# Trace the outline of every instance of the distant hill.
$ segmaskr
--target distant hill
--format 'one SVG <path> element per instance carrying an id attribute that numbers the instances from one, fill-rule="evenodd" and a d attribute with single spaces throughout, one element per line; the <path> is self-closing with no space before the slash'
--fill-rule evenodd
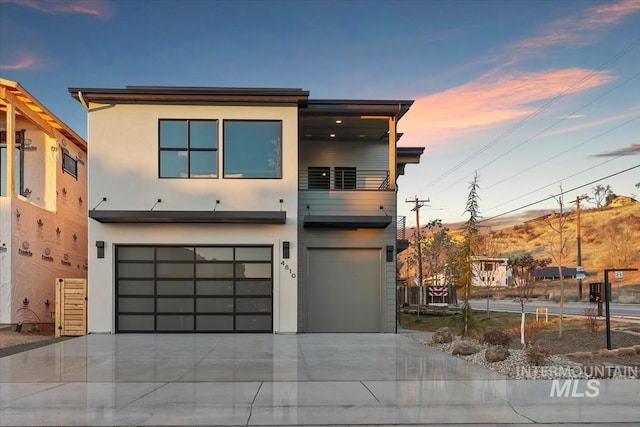
<path id="1" fill-rule="evenodd" d="M 640 268 L 640 203 L 631 198 L 622 196 L 608 200 L 608 206 L 600 208 L 581 208 L 580 215 L 582 265 L 588 274 L 601 276 L 604 268 L 622 268 L 631 267 Z M 509 226 L 497 224 L 482 229 L 483 234 L 493 239 L 498 255 L 520 250 L 532 253 L 535 258 L 549 258 L 549 248 L 553 239 L 557 240 L 558 236 L 550 227 L 550 221 L 557 227 L 557 212 L 527 219 L 528 213 L 522 222 Z M 566 212 L 565 235 L 567 250 L 564 265 L 570 267 L 576 267 L 576 211 Z M 410 266 L 414 263 L 410 258 L 416 254 L 411 249 L 399 254 L 401 276 L 412 277 L 415 273 L 415 267 Z M 640 283 L 640 273 L 627 272 L 624 277 L 626 282 Z M 452 235 L 459 236 L 461 232 L 458 224 L 447 224 Z M 575 209 L 574 204 L 564 208 Z M 406 234 L 413 235 L 413 230 Z"/>

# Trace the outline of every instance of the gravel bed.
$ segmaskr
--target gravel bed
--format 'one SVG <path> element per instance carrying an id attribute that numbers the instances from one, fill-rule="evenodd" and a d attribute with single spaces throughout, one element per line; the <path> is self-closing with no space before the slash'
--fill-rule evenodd
<path id="1" fill-rule="evenodd" d="M 540 380 L 563 379 L 585 379 L 598 378 L 603 372 L 604 367 L 585 366 L 581 363 L 575 362 L 558 355 L 551 355 L 546 358 L 544 365 L 539 366 L 531 365 L 527 360 L 524 349 L 509 349 L 510 354 L 508 358 L 503 361 L 490 363 L 485 358 L 485 351 L 490 346 L 468 338 L 480 351 L 472 355 L 464 356 L 454 356 L 515 379 L 533 379 Z M 619 379 L 638 379 L 638 370 L 624 366 L 611 366 L 610 371 L 610 378 Z M 460 338 L 456 337 L 453 343 L 437 344 L 428 339 L 407 335 L 411 338 L 426 346 L 451 354 L 453 346 Z"/>

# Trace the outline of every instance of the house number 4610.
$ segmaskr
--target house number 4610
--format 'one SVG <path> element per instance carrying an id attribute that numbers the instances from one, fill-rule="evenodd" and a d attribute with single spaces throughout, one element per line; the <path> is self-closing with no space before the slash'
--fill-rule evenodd
<path id="1" fill-rule="evenodd" d="M 291 270 L 289 265 L 287 264 L 283 261 L 282 260 L 280 264 L 284 267 L 284 270 L 288 272 L 289 272 L 292 278 L 296 278 L 296 273 Z"/>

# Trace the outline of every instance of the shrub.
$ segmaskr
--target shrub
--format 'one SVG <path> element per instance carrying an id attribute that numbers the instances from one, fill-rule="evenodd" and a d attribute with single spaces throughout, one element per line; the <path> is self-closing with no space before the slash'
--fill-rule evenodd
<path id="1" fill-rule="evenodd" d="M 617 349 L 617 352 L 618 356 L 634 356 L 636 355 L 636 351 L 635 348 L 631 347 L 627 347 L 629 348 L 621 348 Z"/>
<path id="2" fill-rule="evenodd" d="M 588 332 L 597 332 L 599 327 L 598 321 L 597 310 L 593 308 L 587 308 L 583 310 L 585 326 Z"/>
<path id="3" fill-rule="evenodd" d="M 536 366 L 542 366 L 550 353 L 550 349 L 543 344 L 538 341 L 530 341 L 526 349 L 525 350 L 525 354 L 529 363 Z"/>
<path id="4" fill-rule="evenodd" d="M 617 355 L 616 351 L 606 349 L 602 349 L 598 351 L 598 355 L 601 357 L 607 358 L 614 357 Z"/>
<path id="5" fill-rule="evenodd" d="M 497 329 L 493 329 L 486 331 L 482 334 L 480 338 L 480 342 L 492 345 L 497 345 L 508 346 L 512 339 L 505 331 Z"/>

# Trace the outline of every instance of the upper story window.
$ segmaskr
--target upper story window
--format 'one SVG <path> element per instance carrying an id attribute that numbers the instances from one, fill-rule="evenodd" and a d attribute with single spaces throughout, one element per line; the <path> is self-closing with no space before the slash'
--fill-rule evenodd
<path id="1" fill-rule="evenodd" d="M 224 120 L 223 140 L 224 178 L 282 178 L 282 121 L 234 120 Z"/>
<path id="2" fill-rule="evenodd" d="M 334 183 L 335 189 L 356 189 L 356 167 L 335 167 L 334 172 Z"/>
<path id="3" fill-rule="evenodd" d="M 65 151 L 63 151 L 62 170 L 77 179 L 78 174 L 77 173 L 77 160 Z"/>
<path id="4" fill-rule="evenodd" d="M 308 167 L 308 189 L 319 189 L 330 190 L 330 167 Z"/>
<path id="5" fill-rule="evenodd" d="M 159 178 L 217 178 L 218 124 L 217 120 L 175 120 L 159 120 Z"/>
<path id="6" fill-rule="evenodd" d="M 14 191 L 18 194 L 25 195 L 24 180 L 24 164 L 25 130 L 16 131 L 14 159 Z M 6 131 L 0 131 L 0 196 L 6 196 L 10 194 L 7 188 L 6 178 L 7 168 L 7 138 Z"/>

